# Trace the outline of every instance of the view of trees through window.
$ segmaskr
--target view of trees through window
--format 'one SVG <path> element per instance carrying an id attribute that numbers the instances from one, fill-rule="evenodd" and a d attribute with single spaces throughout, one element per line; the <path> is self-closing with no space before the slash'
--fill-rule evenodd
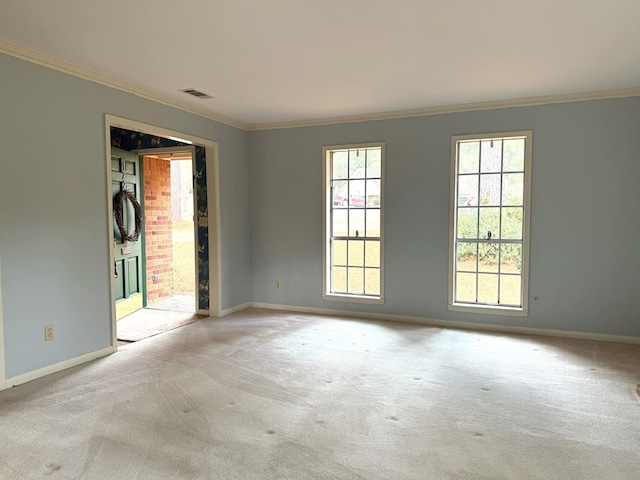
<path id="1" fill-rule="evenodd" d="M 525 175 L 525 137 L 510 137 L 463 140 L 457 142 L 456 169 L 456 185 L 457 203 L 455 215 L 455 259 L 454 302 L 512 306 L 522 306 L 522 275 Z"/>

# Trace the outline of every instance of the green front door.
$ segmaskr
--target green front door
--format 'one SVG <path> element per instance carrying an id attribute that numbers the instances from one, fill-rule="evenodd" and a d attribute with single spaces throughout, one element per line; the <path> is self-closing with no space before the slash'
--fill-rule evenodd
<path id="1" fill-rule="evenodd" d="M 116 318 L 119 319 L 142 308 L 144 304 L 144 267 L 143 246 L 144 240 L 142 231 L 138 240 L 134 242 L 124 241 L 114 217 L 113 221 L 114 243 L 114 266 L 116 302 Z M 112 148 L 111 155 L 112 200 L 122 188 L 133 192 L 141 205 L 143 196 L 142 187 L 141 161 L 137 155 L 117 148 Z M 133 233 L 135 229 L 135 213 L 132 204 L 127 199 L 123 206 L 123 223 L 128 233 Z"/>

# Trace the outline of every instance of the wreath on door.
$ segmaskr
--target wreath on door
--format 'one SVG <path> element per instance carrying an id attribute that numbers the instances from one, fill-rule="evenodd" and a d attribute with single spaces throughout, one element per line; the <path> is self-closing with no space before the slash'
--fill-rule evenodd
<path id="1" fill-rule="evenodd" d="M 121 191 L 116 194 L 113 200 L 113 206 L 115 221 L 123 241 L 130 242 L 134 242 L 138 240 L 142 229 L 142 212 L 141 207 L 134 193 L 125 189 L 121 189 Z M 135 227 L 132 233 L 128 232 L 124 224 L 123 213 L 126 200 L 130 202 L 134 210 L 135 218 Z"/>

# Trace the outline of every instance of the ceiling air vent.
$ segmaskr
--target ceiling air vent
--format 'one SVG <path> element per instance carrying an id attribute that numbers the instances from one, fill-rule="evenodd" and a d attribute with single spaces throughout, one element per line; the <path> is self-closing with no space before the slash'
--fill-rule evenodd
<path id="1" fill-rule="evenodd" d="M 180 91 L 195 97 L 202 99 L 208 99 L 215 98 L 207 94 L 192 88 L 188 88 L 186 89 L 180 90 Z"/>

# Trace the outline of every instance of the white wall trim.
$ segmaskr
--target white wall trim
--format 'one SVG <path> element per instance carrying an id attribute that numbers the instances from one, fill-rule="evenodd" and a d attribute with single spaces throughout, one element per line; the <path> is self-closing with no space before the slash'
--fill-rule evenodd
<path id="1" fill-rule="evenodd" d="M 221 311 L 220 315 L 218 316 L 222 317 L 241 311 L 251 307 L 252 306 L 251 302 L 247 302 Z"/>
<path id="2" fill-rule="evenodd" d="M 266 130 L 306 127 L 406 118 L 483 110 L 596 100 L 640 96 L 640 87 L 556 95 L 520 98 L 483 102 L 438 106 L 386 112 L 293 121 L 247 124 L 196 106 L 156 91 L 113 77 L 108 76 L 19 45 L 0 39 L 0 52 L 33 63 L 131 94 L 237 128 L 247 131 Z"/>
<path id="3" fill-rule="evenodd" d="M 593 333 L 587 332 L 569 331 L 505 325 L 489 324 L 438 319 L 423 317 L 379 313 L 361 312 L 322 308 L 308 307 L 252 302 L 251 307 L 256 308 L 326 315 L 334 315 L 350 317 L 356 317 L 362 319 L 413 323 L 446 328 L 487 331 L 499 333 L 508 333 L 556 337 L 640 345 L 640 337 Z"/>
<path id="4" fill-rule="evenodd" d="M 545 105 L 552 104 L 640 96 L 640 87 L 617 89 L 569 94 L 520 98 L 483 102 L 437 106 L 414 109 L 335 117 L 329 117 L 316 119 L 255 124 L 247 124 L 247 130 L 252 131 L 331 125 L 372 121 L 387 120 L 466 112 L 507 108 Z"/>
<path id="5" fill-rule="evenodd" d="M 195 114 L 208 119 L 241 129 L 246 130 L 249 125 L 199 107 L 170 96 L 124 80 L 93 71 L 51 56 L 35 50 L 0 39 L 0 52 L 39 65 L 90 81 L 99 84 L 135 95 L 162 104 Z"/>
<path id="6" fill-rule="evenodd" d="M 108 244 L 110 289 L 111 308 L 112 342 L 113 348 L 117 349 L 117 332 L 115 306 L 115 281 L 113 277 L 113 265 L 114 261 L 113 248 L 113 230 L 110 226 L 113 213 L 111 194 L 111 153 L 110 130 L 112 126 L 164 137 L 170 137 L 183 139 L 187 142 L 204 146 L 206 150 L 208 212 L 207 222 L 209 229 L 208 239 L 209 243 L 209 259 L 210 265 L 209 272 L 210 278 L 209 282 L 210 306 L 209 310 L 198 310 L 198 314 L 218 316 L 219 312 L 221 295 L 220 288 L 221 262 L 220 233 L 220 221 L 218 159 L 218 147 L 217 142 L 188 134 L 111 115 L 105 113 L 105 130 L 107 205 Z M 212 261 L 216 264 L 215 268 L 211 268 Z M 197 232 L 197 222 L 194 226 Z"/>
<path id="7" fill-rule="evenodd" d="M 0 391 L 6 388 L 6 380 L 4 344 L 3 321 L 2 291 L 1 270 L 1 263 L 0 266 Z"/>
<path id="8" fill-rule="evenodd" d="M 216 317 L 221 316 L 222 306 L 222 274 L 221 261 L 222 257 L 221 244 L 221 220 L 220 199 L 219 166 L 219 150 L 217 144 L 206 145 L 206 169 L 208 193 L 208 223 L 209 233 L 208 237 L 209 245 L 209 315 Z"/>
<path id="9" fill-rule="evenodd" d="M 112 354 L 116 350 L 111 346 L 70 359 L 38 369 L 22 374 L 6 379 L 6 387 L 12 387 L 17 386 L 42 377 L 83 364 L 90 361 Z"/>

